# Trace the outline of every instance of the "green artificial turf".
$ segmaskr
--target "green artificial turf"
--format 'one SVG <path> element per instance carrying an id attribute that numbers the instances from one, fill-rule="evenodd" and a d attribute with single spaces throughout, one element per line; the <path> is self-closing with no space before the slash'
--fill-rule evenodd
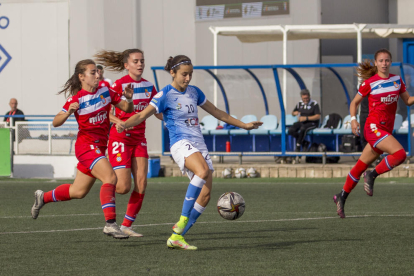
<path id="1" fill-rule="evenodd" d="M 406 178 L 396 179 L 386 178 L 377 180 L 373 197 L 367 197 L 360 183 L 350 195 L 345 206 L 346 219 L 339 219 L 331 196 L 341 190 L 344 179 L 219 179 L 214 181 L 211 201 L 203 215 L 185 237 L 188 243 L 198 246 L 198 251 L 167 250 L 166 241 L 172 232 L 171 227 L 179 218 L 188 180 L 184 178 L 150 178 L 142 208 L 134 224 L 134 229 L 145 237 L 116 240 L 102 234 L 104 219 L 99 200 L 100 183 L 96 183 L 85 199 L 47 204 L 41 211 L 38 220 L 30 218 L 30 209 L 33 203 L 33 193 L 37 188 L 47 191 L 70 181 L 12 179 L 2 178 L 0 182 L 0 275 L 414 275 L 412 261 L 414 246 L 414 208 L 412 204 L 414 180 Z M 216 202 L 220 195 L 228 190 L 240 193 L 246 201 L 246 210 L 243 216 L 235 221 L 226 221 L 219 216 L 216 209 Z M 117 195 L 118 225 L 122 221 L 129 195 Z"/>

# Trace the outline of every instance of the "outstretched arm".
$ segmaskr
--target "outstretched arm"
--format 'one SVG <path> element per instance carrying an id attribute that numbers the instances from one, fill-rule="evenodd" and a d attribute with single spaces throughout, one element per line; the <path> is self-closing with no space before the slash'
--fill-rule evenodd
<path id="1" fill-rule="evenodd" d="M 241 128 L 248 130 L 252 129 L 256 129 L 261 125 L 264 123 L 257 121 L 251 122 L 246 124 L 239 120 L 234 118 L 227 113 L 219 109 L 215 106 L 209 101 L 207 100 L 205 104 L 200 107 L 216 118 L 227 123 L 235 126 Z"/>
<path id="2" fill-rule="evenodd" d="M 122 132 L 123 130 L 137 125 L 141 123 L 151 116 L 152 115 L 156 113 L 156 109 L 151 105 L 149 105 L 142 111 L 136 114 L 131 117 L 126 121 L 125 122 L 117 123 L 116 126 L 118 132 Z"/>
<path id="3" fill-rule="evenodd" d="M 410 97 L 407 91 L 403 92 L 400 96 L 404 102 L 407 106 L 410 106 L 414 104 L 414 97 Z"/>

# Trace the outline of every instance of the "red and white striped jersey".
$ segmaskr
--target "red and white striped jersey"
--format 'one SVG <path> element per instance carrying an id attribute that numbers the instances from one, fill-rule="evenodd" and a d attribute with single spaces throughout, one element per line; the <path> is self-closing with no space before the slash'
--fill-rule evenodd
<path id="1" fill-rule="evenodd" d="M 117 108 L 114 115 L 123 121 L 125 121 L 129 118 L 135 114 L 140 112 L 146 108 L 151 100 L 157 93 L 156 89 L 152 83 L 142 78 L 138 81 L 133 80 L 128 74 L 120 79 L 114 82 L 112 89 L 117 92 L 120 97 L 121 95 L 124 100 L 122 93 L 127 85 L 131 83 L 133 85 L 134 93 L 133 95 L 134 111 L 130 113 L 127 113 Z M 125 131 L 121 133 L 117 133 L 115 126 L 112 127 L 110 134 L 110 139 L 115 139 L 129 145 L 135 145 L 137 140 L 141 139 L 145 137 L 145 120 L 139 125 L 133 127 L 133 129 Z"/>
<path id="2" fill-rule="evenodd" d="M 363 82 L 359 89 L 358 94 L 364 97 L 368 96 L 369 106 L 369 113 L 367 122 L 374 123 L 379 127 L 391 132 L 393 131 L 395 117 L 399 95 L 406 91 L 405 85 L 400 76 L 391 74 L 390 73 L 389 78 L 382 78 L 376 74 Z"/>
<path id="3" fill-rule="evenodd" d="M 91 143 L 103 146 L 107 146 L 108 135 L 110 126 L 109 115 L 111 104 L 116 105 L 121 101 L 121 97 L 114 91 L 105 87 L 98 87 L 95 92 L 91 93 L 82 89 L 74 96 L 68 98 L 62 110 L 62 111 L 67 112 L 71 103 L 77 102 L 79 105 L 79 109 L 74 114 L 77 121 L 79 129 L 76 144 L 86 144 Z"/>

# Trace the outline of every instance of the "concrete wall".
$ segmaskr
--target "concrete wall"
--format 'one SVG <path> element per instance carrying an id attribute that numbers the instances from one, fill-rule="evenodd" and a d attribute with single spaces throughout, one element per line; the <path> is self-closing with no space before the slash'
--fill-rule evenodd
<path id="1" fill-rule="evenodd" d="M 8 17 L 9 23 L 8 28 L 0 28 L 0 44 L 9 54 L 12 58 L 0 73 L 0 112 L 3 116 L 9 109 L 9 99 L 13 97 L 18 99 L 18 108 L 27 114 L 56 114 L 64 101 L 55 95 L 69 75 L 69 58 L 68 29 L 69 11 L 68 2 L 63 0 L 51 2 L 39 1 L 16 1 L 6 0 L 1 2 L 0 9 L 0 16 Z M 0 66 L 5 60 L 5 55 L 1 55 Z M 1 25 L 6 24 L 3 19 Z"/>

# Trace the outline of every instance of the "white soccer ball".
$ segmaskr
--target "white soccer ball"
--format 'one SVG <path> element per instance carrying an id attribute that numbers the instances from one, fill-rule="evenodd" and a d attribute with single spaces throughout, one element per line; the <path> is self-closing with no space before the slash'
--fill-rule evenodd
<path id="1" fill-rule="evenodd" d="M 232 178 L 232 174 L 233 172 L 232 168 L 225 168 L 222 173 L 223 178 Z"/>
<path id="2" fill-rule="evenodd" d="M 246 176 L 246 170 L 243 168 L 239 168 L 235 170 L 235 177 L 238 178 L 245 178 Z"/>
<path id="3" fill-rule="evenodd" d="M 240 218 L 243 214 L 245 210 L 245 202 L 242 196 L 239 194 L 235 192 L 226 192 L 220 196 L 218 201 L 217 204 L 217 208 L 219 213 L 222 218 L 229 220 L 234 220 Z"/>
<path id="4" fill-rule="evenodd" d="M 247 177 L 250 178 L 256 178 L 258 175 L 256 170 L 252 167 L 248 169 L 247 172 Z"/>

